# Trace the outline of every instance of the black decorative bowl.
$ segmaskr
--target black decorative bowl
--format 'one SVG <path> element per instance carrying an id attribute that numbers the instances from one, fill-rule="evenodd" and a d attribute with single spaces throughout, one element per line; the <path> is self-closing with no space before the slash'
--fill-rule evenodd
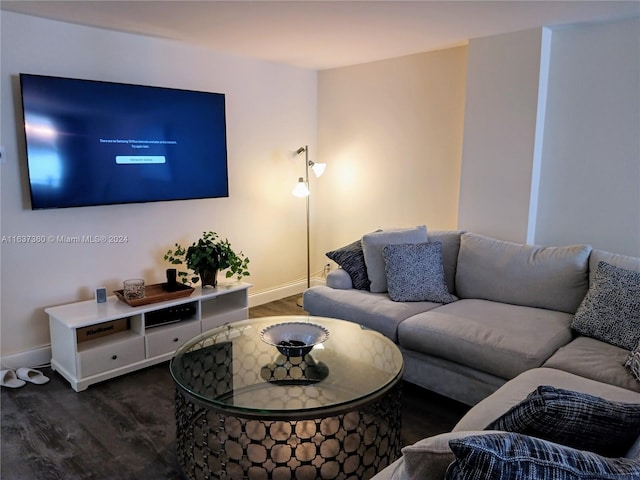
<path id="1" fill-rule="evenodd" d="M 329 331 L 325 328 L 316 324 L 301 322 L 286 322 L 270 326 L 262 330 L 259 335 L 262 340 L 266 343 L 275 346 L 278 351 L 287 357 L 301 357 L 307 354 L 317 345 L 326 341 L 329 336 Z"/>

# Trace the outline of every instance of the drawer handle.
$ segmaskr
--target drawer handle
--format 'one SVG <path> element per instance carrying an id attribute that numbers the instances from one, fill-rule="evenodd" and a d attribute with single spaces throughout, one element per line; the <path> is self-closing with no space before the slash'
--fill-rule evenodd
<path id="1" fill-rule="evenodd" d="M 177 337 L 173 339 L 173 342 L 178 342 L 179 340 L 179 338 Z"/>
<path id="2" fill-rule="evenodd" d="M 117 358 L 117 355 L 113 354 L 115 355 L 112 355 L 111 359 L 114 360 L 118 359 Z"/>

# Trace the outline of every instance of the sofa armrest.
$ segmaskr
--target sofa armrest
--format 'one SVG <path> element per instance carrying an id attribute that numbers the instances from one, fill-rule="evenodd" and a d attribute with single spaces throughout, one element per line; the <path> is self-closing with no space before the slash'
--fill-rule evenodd
<path id="1" fill-rule="evenodd" d="M 349 274 L 342 268 L 330 271 L 326 278 L 326 285 L 331 288 L 337 289 L 348 290 L 353 288 L 352 280 Z"/>
<path id="2" fill-rule="evenodd" d="M 402 449 L 402 457 L 374 476 L 371 480 L 440 480 L 444 479 L 448 466 L 457 458 L 449 446 L 449 441 L 463 438 L 470 436 L 484 435 L 494 433 L 506 433 L 497 431 L 482 430 L 482 431 L 447 432 L 423 439 Z"/>
<path id="3" fill-rule="evenodd" d="M 403 457 L 401 457 L 395 461 L 379 472 L 374 475 L 371 480 L 410 480 L 405 470 Z"/>

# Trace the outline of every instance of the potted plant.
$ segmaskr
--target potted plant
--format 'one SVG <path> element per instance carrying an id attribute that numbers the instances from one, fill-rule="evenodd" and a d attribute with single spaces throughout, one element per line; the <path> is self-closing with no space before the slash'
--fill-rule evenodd
<path id="1" fill-rule="evenodd" d="M 164 256 L 164 260 L 174 265 L 184 265 L 195 273 L 191 277 L 188 272 L 178 270 L 177 275 L 183 284 L 201 282 L 203 287 L 210 285 L 214 287 L 217 285 L 217 275 L 218 271 L 226 270 L 226 278 L 230 278 L 235 275 L 238 281 L 249 274 L 248 267 L 249 259 L 241 252 L 235 253 L 227 239 L 222 240 L 215 231 L 203 232 L 201 237 L 190 246 L 186 248 L 176 242 L 174 249 L 168 250 Z"/>

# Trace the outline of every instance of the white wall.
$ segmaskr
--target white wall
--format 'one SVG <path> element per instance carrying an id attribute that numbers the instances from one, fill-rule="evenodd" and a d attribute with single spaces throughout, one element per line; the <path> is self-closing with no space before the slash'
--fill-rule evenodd
<path id="1" fill-rule="evenodd" d="M 542 38 L 542 28 L 472 40 L 469 44 L 466 101 L 458 228 L 522 243 L 527 240 L 536 126 Z"/>
<path id="2" fill-rule="evenodd" d="M 150 284 L 164 280 L 163 253 L 176 242 L 191 243 L 205 230 L 215 230 L 250 257 L 252 301 L 269 300 L 273 290 L 276 298 L 301 291 L 306 283 L 305 223 L 300 205 L 291 194 L 292 183 L 304 172 L 304 162 L 292 152 L 305 143 L 315 149 L 317 126 L 317 72 L 221 54 L 160 39 L 101 30 L 3 12 L 1 16 L 1 144 L 6 149 L 1 166 L 1 235 L 127 235 L 127 244 L 1 244 L 1 348 L 3 357 L 49 345 L 48 321 L 44 307 L 92 298 L 95 286 L 105 285 L 110 291 L 120 288 L 123 278 L 142 277 Z M 32 211 L 26 207 L 27 190 L 22 139 L 17 75 L 21 72 L 219 92 L 226 94 L 230 198 Z"/>
<path id="3" fill-rule="evenodd" d="M 313 234 L 316 244 L 314 251 L 315 266 L 328 261 L 323 253 L 360 238 L 365 233 L 379 228 L 404 227 L 426 224 L 429 229 L 454 229 L 457 222 L 467 49 L 460 47 L 355 66 L 322 71 L 319 76 L 318 158 L 328 164 L 325 175 L 317 180 L 318 199 L 314 205 L 318 228 Z"/>
<path id="4" fill-rule="evenodd" d="M 551 244 L 590 243 L 593 247 L 640 257 L 640 18 L 631 20 L 563 29 L 553 31 L 546 122 L 542 155 L 538 211 L 535 236 L 536 243 Z"/>
<path id="5" fill-rule="evenodd" d="M 544 28 L 472 40 L 469 49 L 459 220 L 460 228 L 508 240 L 549 245 L 587 243 L 604 250 L 636 256 L 640 254 L 640 21 L 636 18 L 614 22 L 549 29 Z"/>

